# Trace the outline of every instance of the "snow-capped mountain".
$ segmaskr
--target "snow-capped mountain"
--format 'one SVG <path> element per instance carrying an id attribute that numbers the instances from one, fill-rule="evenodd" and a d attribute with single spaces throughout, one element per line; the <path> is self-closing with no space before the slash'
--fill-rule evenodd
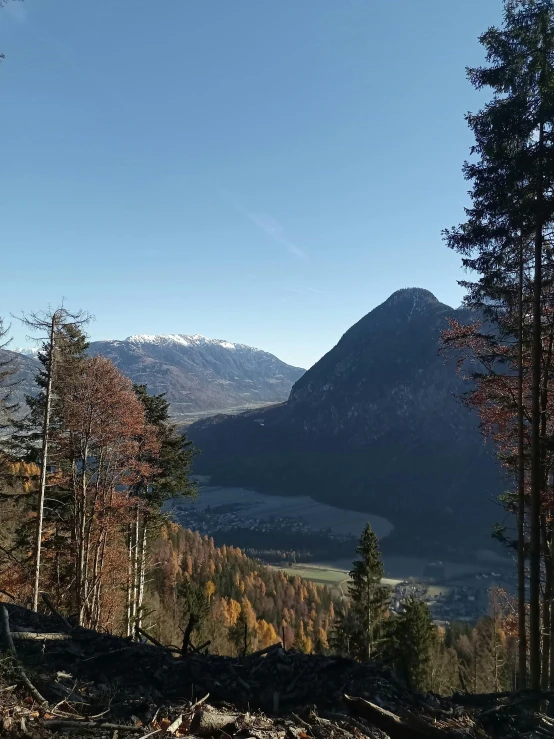
<path id="1" fill-rule="evenodd" d="M 199 334 L 191 335 L 177 334 L 157 335 L 139 334 L 128 337 L 125 341 L 140 344 L 153 344 L 161 346 L 165 346 L 173 344 L 179 344 L 183 346 L 208 346 L 206 345 L 220 346 L 226 349 L 249 349 L 258 352 L 263 353 L 263 351 L 246 345 L 234 343 L 218 339 L 210 339 Z"/>
<path id="2" fill-rule="evenodd" d="M 304 373 L 303 369 L 289 366 L 273 355 L 256 348 L 220 339 L 210 339 L 200 335 L 171 334 L 163 335 L 137 334 L 122 340 L 95 341 L 90 344 L 90 353 L 107 357 L 135 383 L 146 384 L 151 394 L 166 393 L 174 417 L 183 418 L 225 410 L 250 407 L 286 400 L 294 383 Z"/>

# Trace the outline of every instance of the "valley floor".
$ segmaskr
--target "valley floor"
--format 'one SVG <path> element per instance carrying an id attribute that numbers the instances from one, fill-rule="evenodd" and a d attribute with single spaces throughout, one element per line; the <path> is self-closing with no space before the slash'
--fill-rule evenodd
<path id="1" fill-rule="evenodd" d="M 348 576 L 359 536 L 368 519 L 381 541 L 395 529 L 385 518 L 319 503 L 309 496 L 292 497 L 263 494 L 237 487 L 231 488 L 209 485 L 209 478 L 200 478 L 199 495 L 195 501 L 175 500 L 167 507 L 176 521 L 184 527 L 213 537 L 217 545 L 226 544 L 240 547 L 248 554 L 289 573 L 328 586 L 338 595 L 346 595 Z M 470 561 L 432 561 L 414 552 L 413 556 L 400 555 L 386 550 L 383 557 L 385 568 L 385 582 L 393 588 L 401 601 L 407 582 L 425 596 L 437 620 L 473 620 L 486 611 L 488 590 L 495 584 L 511 591 L 513 584 L 513 562 L 493 551 L 479 550 Z"/>

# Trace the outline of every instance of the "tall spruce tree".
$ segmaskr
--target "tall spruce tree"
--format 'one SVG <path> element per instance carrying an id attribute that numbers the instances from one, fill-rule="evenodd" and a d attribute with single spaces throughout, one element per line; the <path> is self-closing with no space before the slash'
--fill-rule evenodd
<path id="1" fill-rule="evenodd" d="M 339 613 L 335 626 L 336 634 L 334 640 L 337 646 L 341 644 L 343 652 L 347 642 L 348 653 L 360 660 L 365 661 L 375 657 L 381 645 L 382 623 L 387 611 L 390 597 L 389 589 L 381 585 L 384 572 L 377 537 L 368 522 L 365 527 L 356 550 L 360 558 L 353 562 L 353 567 L 349 574 L 350 580 L 348 588 L 350 599 L 350 607 Z"/>
<path id="2" fill-rule="evenodd" d="M 464 173 L 471 182 L 472 207 L 467 210 L 467 222 L 445 234 L 449 245 L 463 254 L 465 266 L 481 274 L 479 281 L 462 283 L 468 288 L 468 305 L 485 309 L 492 319 L 506 315 L 518 302 L 523 307 L 515 313 L 508 332 L 520 343 L 525 337 L 525 325 L 531 348 L 530 471 L 529 552 L 530 589 L 529 648 L 531 687 L 538 689 L 541 683 L 541 615 L 540 592 L 541 560 L 541 498 L 545 488 L 544 451 L 544 416 L 548 400 L 544 344 L 547 302 L 552 303 L 552 262 L 549 245 L 554 214 L 554 199 L 551 184 L 554 174 L 554 2 L 550 0 L 505 0 L 503 27 L 489 29 L 480 37 L 487 54 L 487 66 L 468 70 L 468 77 L 477 89 L 490 88 L 493 94 L 491 101 L 476 115 L 468 114 L 467 119 L 476 139 L 472 152 L 478 159 L 465 164 Z M 519 459 L 518 504 L 519 598 L 524 596 L 523 569 L 523 522 L 525 499 L 523 488 L 524 461 Z M 520 685 L 526 684 L 524 605 L 520 601 Z"/>

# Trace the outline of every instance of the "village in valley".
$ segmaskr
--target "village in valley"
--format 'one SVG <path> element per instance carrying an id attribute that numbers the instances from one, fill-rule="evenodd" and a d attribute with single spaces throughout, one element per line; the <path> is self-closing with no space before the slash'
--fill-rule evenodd
<path id="1" fill-rule="evenodd" d="M 198 505 L 189 501 L 177 500 L 171 502 L 168 512 L 183 527 L 214 538 L 217 544 L 223 543 L 243 548 L 247 554 L 270 565 L 329 587 L 340 597 L 347 597 L 348 569 L 327 562 L 320 552 L 311 550 L 308 544 L 316 542 L 316 546 L 324 543 L 326 551 L 341 552 L 337 558 L 343 561 L 347 552 L 353 556 L 357 541 L 356 535 L 335 532 L 330 528 L 314 530 L 314 524 L 300 516 L 295 517 L 260 511 L 259 506 L 233 501 L 214 504 Z M 392 589 L 391 610 L 400 614 L 407 600 L 412 596 L 428 604 L 434 623 L 441 624 L 456 622 L 473 623 L 486 613 L 489 607 L 491 589 L 501 588 L 509 592 L 515 589 L 515 578 L 505 565 L 493 569 L 469 567 L 467 571 L 451 574 L 441 561 L 429 562 L 417 577 L 398 578 L 396 571 L 389 578 L 385 556 L 386 583 Z M 290 547 L 291 540 L 303 542 L 304 546 Z M 248 543 L 263 541 L 265 546 L 248 546 Z"/>

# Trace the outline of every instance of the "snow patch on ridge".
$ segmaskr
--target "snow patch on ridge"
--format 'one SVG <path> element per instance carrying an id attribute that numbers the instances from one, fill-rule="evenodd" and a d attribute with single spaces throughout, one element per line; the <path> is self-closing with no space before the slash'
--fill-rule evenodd
<path id="1" fill-rule="evenodd" d="M 219 339 L 210 339 L 199 334 L 192 335 L 176 334 L 157 335 L 140 334 L 127 337 L 124 341 L 136 344 L 170 345 L 173 344 L 184 346 L 201 346 L 205 345 L 218 346 L 228 350 L 245 349 L 257 352 L 263 352 L 261 350 L 241 344 L 231 342 Z"/>

